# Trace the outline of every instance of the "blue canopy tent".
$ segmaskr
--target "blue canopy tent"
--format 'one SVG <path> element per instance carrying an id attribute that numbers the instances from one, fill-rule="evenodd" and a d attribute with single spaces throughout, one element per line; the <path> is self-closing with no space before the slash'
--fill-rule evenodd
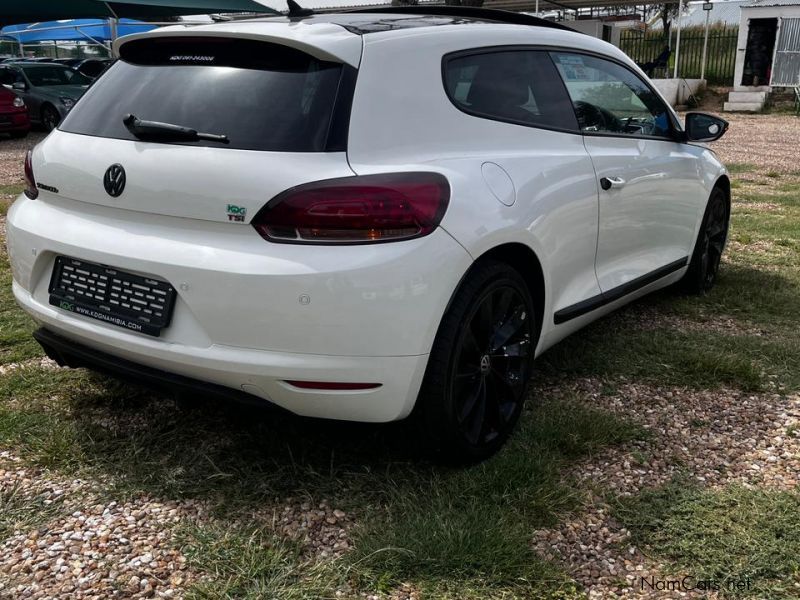
<path id="1" fill-rule="evenodd" d="M 24 44 L 46 41 L 86 41 L 96 43 L 105 43 L 119 36 L 144 32 L 155 29 L 155 25 L 130 19 L 120 19 L 116 27 L 116 32 L 112 31 L 112 26 L 109 20 L 91 19 L 73 19 L 75 20 L 52 21 L 7 26 L 0 30 L 0 37 Z"/>
<path id="2" fill-rule="evenodd" d="M 104 43 L 100 40 L 112 40 L 128 31 L 117 31 L 117 23 L 124 18 L 154 18 L 196 14 L 248 12 L 277 14 L 275 10 L 267 7 L 255 0 L 126 0 L 119 2 L 104 0 L 0 0 L 0 26 L 36 22 L 43 37 L 26 37 L 18 40 L 13 31 L 0 38 L 16 42 L 22 54 L 24 44 L 35 39 L 49 41 L 55 44 L 66 39 L 55 35 L 77 35 L 82 37 L 68 39 L 72 41 L 94 39 L 96 43 Z M 110 19 L 108 26 L 99 23 L 100 30 L 88 30 L 66 26 L 48 27 L 49 33 L 44 31 L 43 22 L 51 22 L 55 19 L 72 19 L 89 18 Z M 102 34 L 99 38 L 95 37 L 96 32 Z"/>

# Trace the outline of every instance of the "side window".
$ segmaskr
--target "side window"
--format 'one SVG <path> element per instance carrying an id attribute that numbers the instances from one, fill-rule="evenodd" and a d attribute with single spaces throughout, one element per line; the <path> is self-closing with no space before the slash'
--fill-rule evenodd
<path id="1" fill-rule="evenodd" d="M 453 104 L 464 112 L 480 117 L 525 125 L 577 131 L 577 123 L 569 98 L 558 74 L 547 53 L 539 51 L 510 50 L 506 51 L 490 51 L 446 58 L 444 73 L 446 91 Z"/>
<path id="2" fill-rule="evenodd" d="M 18 78 L 15 72 L 8 68 L 2 67 L 0 70 L 0 85 L 9 86 L 13 85 L 18 79 Z"/>
<path id="3" fill-rule="evenodd" d="M 624 135 L 670 137 L 670 116 L 664 104 L 638 76 L 614 62 L 587 55 L 567 53 L 553 53 L 552 57 L 571 97 L 580 128 L 583 132 L 605 132 Z"/>

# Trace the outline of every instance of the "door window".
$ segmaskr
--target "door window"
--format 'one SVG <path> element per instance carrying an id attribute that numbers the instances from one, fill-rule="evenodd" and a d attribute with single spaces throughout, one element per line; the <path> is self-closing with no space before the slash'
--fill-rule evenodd
<path id="1" fill-rule="evenodd" d="M 467 113 L 480 117 L 525 125 L 577 131 L 577 125 L 568 95 L 547 53 L 539 51 L 517 50 L 503 50 L 456 56 L 447 60 L 445 64 L 445 86 L 449 97 L 455 106 Z"/>
<path id="2" fill-rule="evenodd" d="M 670 116 L 667 108 L 657 95 L 635 74 L 622 66 L 610 61 L 588 55 L 568 53 L 552 53 L 553 59 L 570 95 L 580 128 L 584 132 L 610 133 L 616 135 L 670 137 Z"/>
<path id="3" fill-rule="evenodd" d="M 14 83 L 22 81 L 20 74 L 16 71 L 12 69 L 5 67 L 0 67 L 0 85 L 8 86 L 12 86 Z"/>

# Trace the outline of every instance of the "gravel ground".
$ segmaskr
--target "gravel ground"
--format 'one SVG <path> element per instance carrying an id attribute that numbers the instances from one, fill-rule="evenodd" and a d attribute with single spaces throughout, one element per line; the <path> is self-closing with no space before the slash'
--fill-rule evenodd
<path id="1" fill-rule="evenodd" d="M 800 173 L 798 161 L 797 143 L 800 138 L 800 119 L 794 116 L 777 114 L 769 115 L 741 115 L 733 113 L 723 113 L 721 116 L 730 122 L 730 128 L 723 138 L 711 146 L 725 163 L 745 163 L 754 165 L 765 172 L 773 171 L 781 173 Z"/>
<path id="2" fill-rule="evenodd" d="M 592 378 L 566 384 L 560 381 L 538 392 L 541 397 L 556 398 L 562 394 L 575 394 L 591 405 L 609 410 L 624 416 L 636 415 L 636 421 L 652 432 L 647 441 L 640 441 L 607 450 L 576 466 L 572 474 L 587 488 L 586 511 L 555 528 L 536 532 L 533 543 L 539 553 L 564 564 L 572 576 L 585 586 L 591 598 L 664 598 L 664 592 L 648 593 L 637 587 L 640 577 L 654 576 L 659 580 L 671 574 L 667 568 L 651 560 L 629 543 L 630 534 L 610 516 L 610 507 L 594 490 L 604 489 L 604 494 L 626 497 L 666 483 L 679 474 L 690 477 L 713 489 L 734 483 L 783 490 L 795 490 L 800 480 L 800 434 L 794 431 L 800 423 L 800 395 L 761 394 L 753 395 L 734 390 L 698 391 L 679 388 L 661 388 L 624 382 L 613 395 L 603 394 L 604 383 Z M 676 593 L 679 597 L 709 597 L 704 593 Z"/>
<path id="3" fill-rule="evenodd" d="M 45 138 L 45 134 L 41 132 L 32 131 L 27 138 L 21 139 L 12 139 L 4 136 L 0 136 L 0 185 L 5 185 L 18 184 L 23 182 L 23 164 L 25 153 Z"/>
<path id="4" fill-rule="evenodd" d="M 23 466 L 21 460 L 9 452 L 0 452 L 0 516 L 12 510 L 2 505 L 12 495 L 17 506 L 35 506 L 35 515 L 44 515 L 45 520 L 32 527 L 26 522 L 12 523 L 13 532 L 0 546 L 0 600 L 37 599 L 104 600 L 108 598 L 182 598 L 188 586 L 204 577 L 194 572 L 187 566 L 187 559 L 175 545 L 174 536 L 180 526 L 213 524 L 208 505 L 188 499 L 180 501 L 142 497 L 123 502 L 108 499 L 108 494 L 102 494 L 103 482 L 59 478 L 48 472 Z M 331 507 L 327 501 L 314 504 L 287 499 L 284 505 L 249 517 L 246 522 L 251 525 L 260 523 L 300 542 L 308 558 L 323 560 L 340 555 L 348 549 L 347 531 L 350 521 L 343 511 Z M 57 515 L 48 521 L 49 508 Z"/>
<path id="5" fill-rule="evenodd" d="M 646 597 L 634 584 L 641 575 L 663 576 L 669 572 L 629 543 L 629 533 L 613 520 L 603 498 L 592 490 L 604 488 L 624 497 L 668 481 L 681 470 L 708 486 L 719 487 L 733 482 L 779 489 L 794 489 L 800 481 L 800 438 L 788 428 L 800 428 L 800 397 L 775 394 L 750 395 L 733 390 L 699 392 L 680 388 L 667 389 L 621 381 L 614 395 L 603 394 L 600 380 L 540 383 L 539 397 L 555 398 L 560 394 L 576 394 L 590 404 L 626 415 L 634 414 L 653 434 L 649 439 L 602 452 L 577 465 L 571 474 L 583 482 L 587 491 L 586 510 L 555 528 L 535 532 L 533 542 L 537 551 L 560 562 L 587 589 L 591 598 Z M 192 572 L 173 540 L 174 531 L 183 524 L 211 522 L 207 507 L 195 502 L 142 497 L 122 503 L 102 494 L 102 481 L 64 480 L 48 472 L 24 467 L 19 457 L 0 451 L 0 499 L 14 497 L 16 502 L 40 505 L 42 522 L 15 524 L 0 545 L 0 599 L 27 598 L 91 599 L 119 598 L 180 598 L 200 574 Z M 726 115 L 732 125 L 726 137 L 714 146 L 724 161 L 753 164 L 765 171 L 796 172 L 800 119 L 779 115 Z M 307 555 L 325 560 L 347 551 L 352 518 L 322 499 L 286 499 L 252 518 L 302 542 Z M 35 132 L 24 140 L 0 140 L 0 185 L 20 184 L 24 152 L 45 136 Z M 741 325 L 723 317 L 711 323 L 716 331 L 740 333 Z M 410 588 L 396 591 L 396 597 L 417 596 Z M 652 318 L 643 313 L 642 326 L 651 326 Z M 10 364 L 0 370 L 0 375 L 20 366 Z M 770 209 L 749 204 L 748 209 Z"/>

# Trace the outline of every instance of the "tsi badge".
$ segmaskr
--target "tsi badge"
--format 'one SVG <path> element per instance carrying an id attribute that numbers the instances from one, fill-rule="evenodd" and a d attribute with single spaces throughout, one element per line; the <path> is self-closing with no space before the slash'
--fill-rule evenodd
<path id="1" fill-rule="evenodd" d="M 242 207 L 231 204 L 227 204 L 227 213 L 229 221 L 239 222 L 243 222 L 245 220 L 246 212 L 246 207 Z"/>

